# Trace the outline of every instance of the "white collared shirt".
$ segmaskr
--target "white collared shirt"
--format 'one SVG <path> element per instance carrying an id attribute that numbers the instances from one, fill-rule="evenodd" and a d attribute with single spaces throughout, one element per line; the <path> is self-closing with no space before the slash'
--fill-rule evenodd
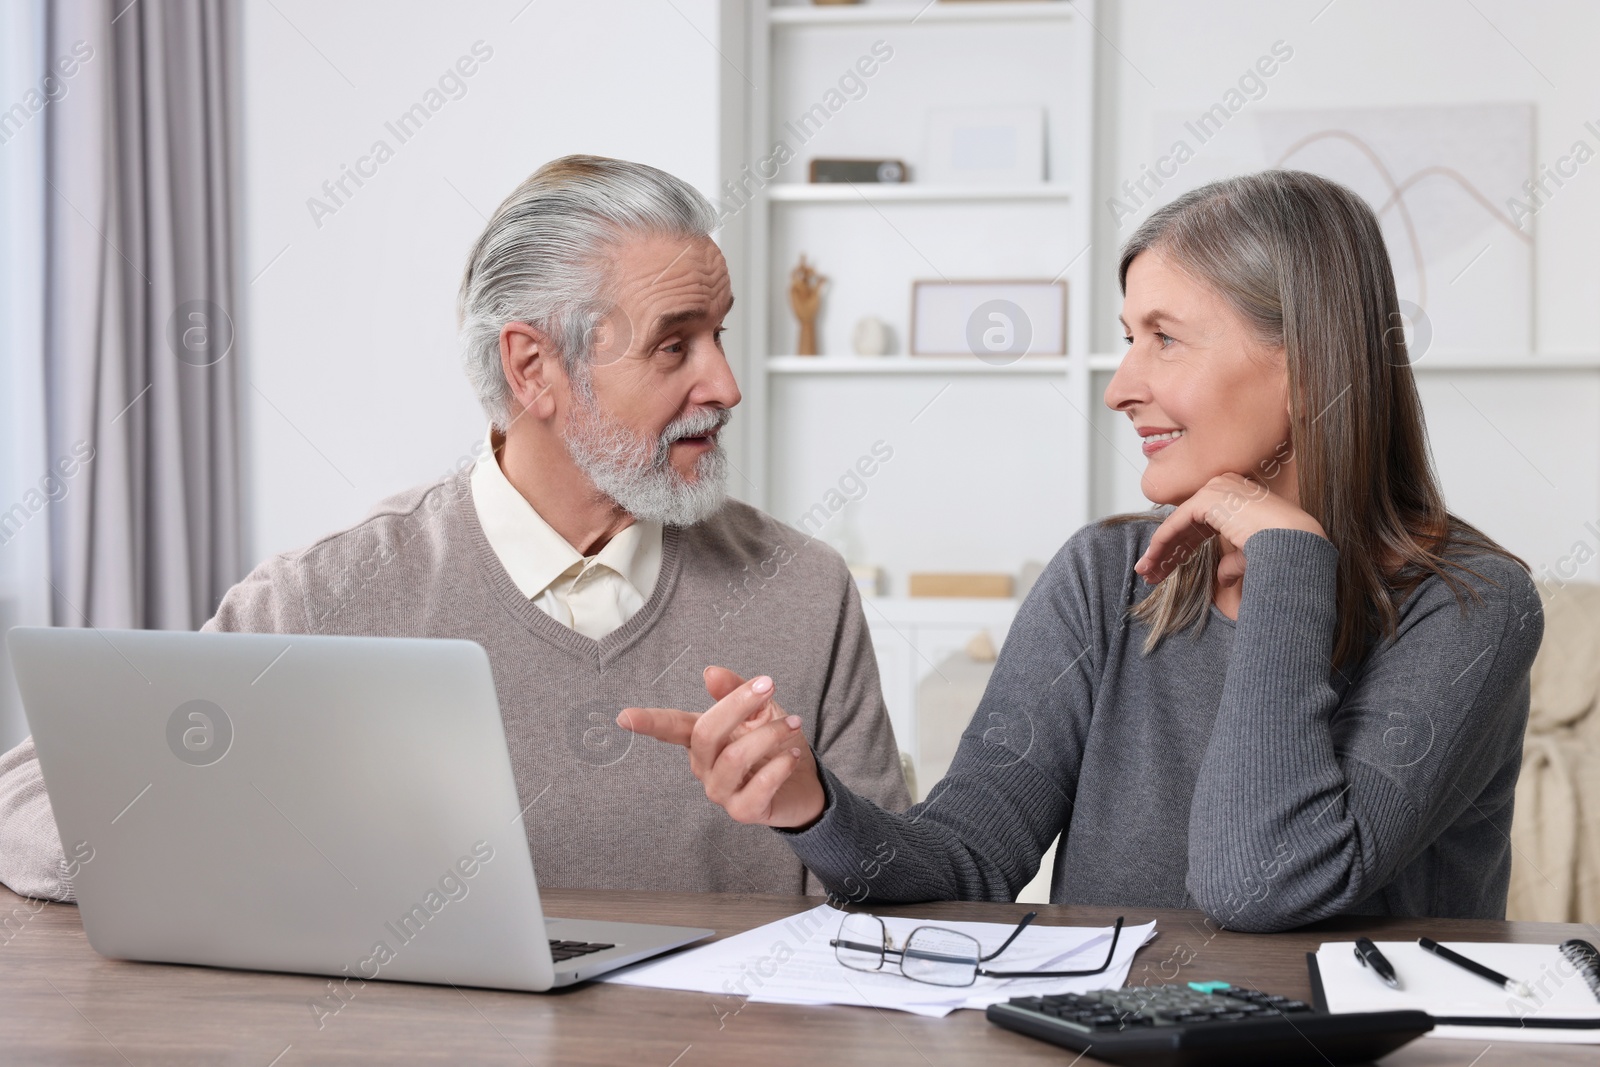
<path id="1" fill-rule="evenodd" d="M 491 548 L 519 590 L 544 612 L 571 629 L 597 640 L 624 624 L 646 602 L 654 589 L 662 560 L 662 526 L 659 522 L 636 520 L 612 538 L 598 553 L 585 558 L 548 524 L 505 476 L 496 457 L 492 429 L 486 454 L 479 458 L 471 476 L 472 497 L 479 523 Z"/>

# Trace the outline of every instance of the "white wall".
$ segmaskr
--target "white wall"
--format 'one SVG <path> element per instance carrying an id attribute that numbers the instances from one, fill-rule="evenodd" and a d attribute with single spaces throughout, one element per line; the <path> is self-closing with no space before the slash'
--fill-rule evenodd
<path id="1" fill-rule="evenodd" d="M 1210 0 L 1202 9 L 1181 0 L 1112 0 L 1102 5 L 1101 28 L 1116 45 L 1100 52 L 1099 219 L 1107 225 L 1096 242 L 1097 276 L 1108 280 L 1101 292 L 1096 349 L 1118 351 L 1116 249 L 1146 212 L 1116 228 L 1104 204 L 1111 191 L 1152 160 L 1153 116 L 1167 110 L 1196 113 L 1216 103 L 1247 69 L 1280 38 L 1294 50 L 1249 109 L 1324 108 L 1531 101 L 1536 109 L 1535 160 L 1551 163 L 1582 135 L 1595 147 L 1597 138 L 1582 128 L 1587 119 L 1600 126 L 1600 69 L 1593 61 L 1593 44 L 1600 39 L 1600 5 L 1578 0 L 1414 0 Z M 1600 288 L 1600 159 L 1586 166 L 1535 218 L 1535 349 L 1542 353 L 1595 353 L 1600 342 L 1591 320 Z"/>
<path id="2" fill-rule="evenodd" d="M 1215 0 L 1201 8 L 1177 0 L 1113 0 L 1102 5 L 1097 178 L 1096 349 L 1120 352 L 1117 247 L 1153 208 L 1171 197 L 1168 189 L 1116 226 L 1105 200 L 1151 161 L 1156 115 L 1169 110 L 1196 114 L 1214 104 L 1279 39 L 1294 49 L 1249 109 L 1325 108 L 1531 101 L 1535 110 L 1534 162 L 1552 164 L 1581 138 L 1600 149 L 1600 136 L 1583 128 L 1587 120 L 1600 127 L 1600 72 L 1588 53 L 1600 35 L 1600 5 L 1564 0 L 1407 0 L 1406 4 L 1373 0 Z M 1596 371 L 1449 372 L 1422 361 L 1418 374 L 1434 454 L 1449 508 L 1524 557 L 1546 583 L 1600 579 L 1600 387 Z M 1534 216 L 1533 325 L 1529 348 L 1539 355 L 1592 357 L 1600 350 L 1594 319 L 1600 292 L 1600 158 L 1583 165 Z M 1142 458 L 1126 420 L 1100 408 L 1100 424 L 1129 462 L 1113 457 L 1096 475 L 1106 486 L 1107 511 L 1147 506 L 1137 489 Z M 1198 151 L 1229 151 L 1228 129 Z"/>
<path id="3" fill-rule="evenodd" d="M 713 193 L 719 154 L 719 83 L 727 73 L 716 51 L 717 0 L 642 3 L 637 0 L 323 3 L 314 0 L 248 0 L 243 23 L 244 300 L 240 329 L 248 383 L 249 560 L 294 547 L 358 519 L 384 495 L 438 476 L 468 453 L 487 425 L 458 365 L 453 304 L 466 253 L 495 207 L 521 180 L 547 160 L 573 151 L 618 156 L 657 165 Z M 493 53 L 405 144 L 386 128 L 478 42 Z M 395 151 L 335 213 L 314 220 L 306 202 L 380 140 Z"/>

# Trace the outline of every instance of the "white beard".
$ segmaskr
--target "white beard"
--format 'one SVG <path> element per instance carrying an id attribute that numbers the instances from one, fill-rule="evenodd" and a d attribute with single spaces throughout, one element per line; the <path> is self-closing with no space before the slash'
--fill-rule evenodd
<path id="1" fill-rule="evenodd" d="M 683 437 L 701 436 L 726 424 L 732 416 L 728 409 L 704 409 L 672 421 L 655 442 L 638 435 L 605 414 L 580 388 L 573 393 L 574 404 L 568 419 L 565 444 L 573 460 L 599 491 L 636 519 L 676 526 L 691 526 L 715 514 L 726 500 L 727 458 L 719 440 L 696 462 L 694 482 L 686 481 L 671 464 L 669 446 Z"/>

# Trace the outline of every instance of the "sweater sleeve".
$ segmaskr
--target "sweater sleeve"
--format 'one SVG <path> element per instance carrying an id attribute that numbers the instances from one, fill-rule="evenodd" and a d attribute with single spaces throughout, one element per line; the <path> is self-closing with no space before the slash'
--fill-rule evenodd
<path id="1" fill-rule="evenodd" d="M 64 876 L 66 860 L 31 736 L 0 757 L 0 881 L 22 896 L 67 902 L 76 900 L 71 881 Z"/>
<path id="2" fill-rule="evenodd" d="M 313 622 L 306 602 L 302 560 L 295 555 L 283 554 L 264 561 L 226 594 L 212 619 L 201 627 L 202 631 L 257 633 L 313 634 L 320 632 Z"/>
<path id="3" fill-rule="evenodd" d="M 20 895 L 65 902 L 77 900 L 69 873 L 73 868 L 65 855 L 31 736 L 0 757 L 0 881 Z M 286 557 L 278 557 L 263 564 L 227 593 L 215 616 L 201 627 L 205 631 L 309 633 L 298 573 Z"/>
<path id="4" fill-rule="evenodd" d="M 824 760 L 843 781 L 851 783 L 862 797 L 889 811 L 904 811 L 911 803 L 900 760 L 900 753 L 883 699 L 875 656 L 857 588 L 846 572 L 830 669 L 819 712 L 814 751 L 820 766 Z M 820 893 L 824 888 L 809 870 L 804 885 L 806 893 Z"/>
<path id="5" fill-rule="evenodd" d="M 1252 535 L 1243 545 L 1247 573 L 1216 723 L 1198 775 L 1190 812 L 1188 889 L 1201 908 L 1228 928 L 1261 932 L 1283 930 L 1350 910 L 1381 889 L 1463 815 L 1519 749 L 1528 709 L 1528 676 L 1544 629 L 1536 589 L 1522 568 L 1500 557 L 1479 555 L 1461 561 L 1481 573 L 1490 569 L 1506 578 L 1499 587 L 1464 576 L 1483 602 L 1468 597 L 1465 617 L 1450 586 L 1436 581 L 1404 616 L 1398 634 L 1370 650 L 1341 701 L 1332 683 L 1338 549 L 1324 537 L 1305 531 L 1269 528 Z"/>
<path id="6" fill-rule="evenodd" d="M 1068 821 L 1088 721 L 1092 683 L 1106 657 L 1088 608 L 1094 584 L 1082 552 L 1083 535 L 1074 535 L 1045 571 L 1019 609 L 975 715 L 964 732 L 949 769 L 924 800 L 902 814 L 893 813 L 848 789 L 824 757 L 818 759 L 827 799 L 822 817 L 801 832 L 781 831 L 800 859 L 834 894 L 853 901 L 904 902 L 949 899 L 1009 901 L 1033 878 L 1044 852 Z"/>

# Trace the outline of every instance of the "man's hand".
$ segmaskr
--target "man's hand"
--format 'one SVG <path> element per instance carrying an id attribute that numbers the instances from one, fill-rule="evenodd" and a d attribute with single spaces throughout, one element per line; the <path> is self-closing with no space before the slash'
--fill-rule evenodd
<path id="1" fill-rule="evenodd" d="M 1301 529 L 1328 538 L 1319 522 L 1302 509 L 1272 491 L 1262 482 L 1231 472 L 1215 477 L 1177 508 L 1158 526 L 1145 552 L 1134 568 L 1150 585 L 1158 584 L 1213 534 L 1222 536 L 1224 553 L 1219 559 L 1215 581 L 1224 588 L 1242 580 L 1246 566 L 1242 549 L 1249 537 L 1265 528 Z"/>
<path id="2" fill-rule="evenodd" d="M 688 748 L 691 770 L 704 785 L 707 796 L 740 822 L 788 828 L 806 826 L 822 815 L 825 797 L 815 761 L 801 730 L 802 719 L 785 713 L 774 698 L 772 678 L 763 675 L 747 682 L 732 671 L 713 666 L 705 669 L 705 687 L 716 703 L 703 714 L 663 708 L 625 708 L 616 719 L 620 727 Z"/>

